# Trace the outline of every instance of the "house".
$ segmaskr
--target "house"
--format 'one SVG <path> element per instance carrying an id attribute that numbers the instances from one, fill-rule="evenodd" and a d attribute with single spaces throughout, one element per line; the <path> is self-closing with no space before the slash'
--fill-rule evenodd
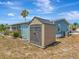
<path id="1" fill-rule="evenodd" d="M 10 25 L 10 30 L 13 31 L 19 31 L 20 32 L 20 36 L 21 36 L 23 40 L 28 41 L 29 41 L 29 23 L 31 22 L 26 22 L 22 23 L 19 23 Z"/>
<path id="2" fill-rule="evenodd" d="M 50 44 L 51 44 L 56 41 L 56 25 L 51 22 L 51 21 L 37 17 L 34 17 L 30 23 L 29 25 L 30 27 L 30 43 L 31 43 L 39 47 L 43 48 Z"/>
<path id="3" fill-rule="evenodd" d="M 56 37 L 58 37 L 65 36 L 65 35 L 69 30 L 69 23 L 65 20 L 67 19 L 60 19 L 53 22 L 56 24 L 57 31 L 56 32 Z"/>
<path id="4" fill-rule="evenodd" d="M 16 23 L 18 24 L 14 24 L 10 25 L 10 31 L 20 31 L 20 23 Z"/>

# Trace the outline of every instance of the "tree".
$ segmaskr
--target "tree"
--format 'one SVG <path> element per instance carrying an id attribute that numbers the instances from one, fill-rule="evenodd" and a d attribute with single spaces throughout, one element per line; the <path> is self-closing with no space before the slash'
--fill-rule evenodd
<path id="1" fill-rule="evenodd" d="M 75 30 L 77 29 L 78 25 L 78 23 L 74 23 L 70 25 L 70 29 Z"/>
<path id="2" fill-rule="evenodd" d="M 0 31 L 5 31 L 6 29 L 6 25 L 4 24 L 0 24 Z"/>
<path id="3" fill-rule="evenodd" d="M 74 23 L 75 26 L 79 25 L 77 24 L 79 23 Z"/>
<path id="4" fill-rule="evenodd" d="M 22 10 L 21 15 L 22 17 L 23 15 L 23 19 L 24 17 L 26 22 L 26 16 L 28 16 L 29 12 L 26 10 Z"/>

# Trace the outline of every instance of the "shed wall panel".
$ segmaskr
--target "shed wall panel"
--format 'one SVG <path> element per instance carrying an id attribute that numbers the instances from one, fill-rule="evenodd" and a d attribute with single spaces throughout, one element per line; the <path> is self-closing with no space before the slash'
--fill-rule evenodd
<path id="1" fill-rule="evenodd" d="M 44 44 L 45 46 L 50 44 L 56 41 L 56 35 L 55 37 L 56 33 L 56 29 L 55 25 L 45 24 L 45 30 L 44 28 L 45 34 Z"/>

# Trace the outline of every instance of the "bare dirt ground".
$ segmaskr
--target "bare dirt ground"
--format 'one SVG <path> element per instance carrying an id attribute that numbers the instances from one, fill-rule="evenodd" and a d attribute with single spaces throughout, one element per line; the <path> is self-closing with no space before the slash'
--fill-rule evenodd
<path id="1" fill-rule="evenodd" d="M 26 43 L 19 39 L 13 39 L 5 37 L 4 38 L 0 37 L 0 59 L 79 59 L 79 35 L 72 35 L 72 36 L 64 38 L 62 38 L 58 39 L 58 43 L 54 43 L 56 44 L 50 46 L 45 49 L 42 49 L 32 45 L 28 43 Z"/>

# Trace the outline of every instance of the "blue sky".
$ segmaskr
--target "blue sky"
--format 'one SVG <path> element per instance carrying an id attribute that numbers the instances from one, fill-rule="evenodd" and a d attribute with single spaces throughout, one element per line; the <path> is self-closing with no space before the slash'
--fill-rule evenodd
<path id="1" fill-rule="evenodd" d="M 78 22 L 79 24 L 79 0 L 0 0 L 0 24 L 3 24 L 1 23 L 6 24 L 12 24 L 16 23 L 23 22 L 25 21 L 20 14 L 23 9 L 25 9 L 29 11 L 29 14 L 26 19 L 28 20 L 26 21 L 30 21 L 34 16 L 37 16 L 43 18 L 48 19 L 52 21 L 53 20 L 55 20 L 63 18 L 67 19 L 67 21 L 71 23 Z"/>

